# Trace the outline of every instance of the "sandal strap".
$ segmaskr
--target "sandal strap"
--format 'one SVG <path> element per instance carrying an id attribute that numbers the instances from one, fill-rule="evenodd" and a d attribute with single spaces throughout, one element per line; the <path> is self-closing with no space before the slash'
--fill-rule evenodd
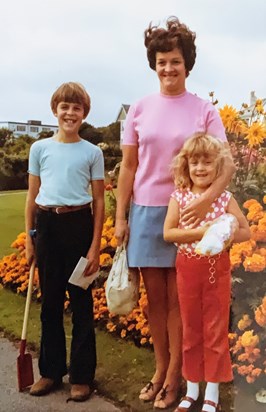
<path id="1" fill-rule="evenodd" d="M 169 389 L 169 385 L 167 385 L 161 389 L 160 398 L 156 400 L 158 401 L 161 400 L 164 400 L 166 397 L 168 393 L 172 392 L 176 392 L 178 390 L 176 389 Z"/>
<path id="2" fill-rule="evenodd" d="M 154 386 L 157 385 L 161 385 L 164 383 L 160 382 L 155 382 L 149 381 L 143 389 L 144 393 L 146 393 L 150 390 L 154 391 L 152 390 L 154 390 Z"/>
<path id="3" fill-rule="evenodd" d="M 221 408 L 220 404 L 214 402 L 209 400 L 204 400 L 203 405 L 206 404 L 204 405 L 209 405 L 215 408 L 215 411 L 221 411 Z"/>
<path id="4" fill-rule="evenodd" d="M 181 402 L 180 403 L 183 401 L 187 401 L 191 403 L 192 404 L 196 402 L 196 400 L 188 396 L 185 396 L 181 398 Z"/>

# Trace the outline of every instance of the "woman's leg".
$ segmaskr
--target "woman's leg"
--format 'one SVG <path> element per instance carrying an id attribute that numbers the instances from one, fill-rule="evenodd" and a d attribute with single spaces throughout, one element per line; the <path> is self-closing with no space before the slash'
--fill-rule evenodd
<path id="1" fill-rule="evenodd" d="M 176 279 L 176 273 L 175 269 L 167 269 L 167 274 L 165 274 L 167 281 L 167 330 L 168 340 L 169 362 L 165 380 L 162 390 L 157 395 L 154 405 L 157 408 L 164 409 L 168 407 L 176 401 L 181 381 L 181 376 L 182 356 L 181 352 L 182 346 L 182 326 L 177 292 Z"/>
<path id="2" fill-rule="evenodd" d="M 177 292 L 176 275 L 176 269 L 168 269 L 167 282 L 168 311 L 167 332 L 168 330 L 169 344 L 170 360 L 168 368 L 164 386 L 169 385 L 171 386 L 175 384 L 179 385 L 181 377 L 182 355 L 182 325 L 179 305 Z"/>
<path id="3" fill-rule="evenodd" d="M 163 388 L 167 387 L 169 393 L 164 397 L 159 396 L 159 403 L 164 403 L 168 405 L 168 398 L 172 398 L 171 403 L 176 399 L 176 393 L 181 372 L 181 340 L 182 336 L 180 315 L 176 287 L 176 280 L 175 269 L 157 268 L 144 268 L 141 269 L 147 294 L 148 302 L 148 318 L 154 347 L 156 366 L 156 370 L 151 382 L 154 383 L 160 383 Z M 150 394 L 150 401 L 154 398 L 160 386 L 156 386 Z"/>
<path id="4" fill-rule="evenodd" d="M 148 319 L 152 337 L 155 356 L 155 372 L 151 380 L 154 386 L 151 386 L 149 392 L 143 391 L 147 395 L 140 398 L 144 400 L 153 400 L 163 385 L 166 375 L 169 363 L 170 354 L 169 353 L 169 345 L 167 329 L 167 285 L 166 274 L 164 270 L 159 268 L 143 268 L 141 270 L 146 290 L 148 302 Z"/>

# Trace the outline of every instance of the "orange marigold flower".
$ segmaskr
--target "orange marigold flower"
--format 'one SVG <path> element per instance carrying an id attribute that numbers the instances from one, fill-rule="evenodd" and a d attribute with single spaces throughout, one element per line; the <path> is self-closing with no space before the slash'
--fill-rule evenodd
<path id="1" fill-rule="evenodd" d="M 251 383 L 250 384 L 255 382 L 255 377 L 253 376 L 247 375 L 246 378 L 247 383 Z"/>
<path id="2" fill-rule="evenodd" d="M 102 250 L 106 248 L 107 246 L 107 241 L 103 236 L 101 239 L 100 250 Z"/>
<path id="3" fill-rule="evenodd" d="M 259 272 L 265 269 L 266 266 L 265 257 L 260 255 L 256 253 L 255 253 L 251 256 L 249 256 L 244 260 L 243 265 L 246 271 L 255 272 Z"/>
<path id="4" fill-rule="evenodd" d="M 230 253 L 230 261 L 232 270 L 236 269 L 237 268 L 241 265 L 242 261 L 241 255 L 237 254 L 234 254 L 231 248 Z"/>
<path id="5" fill-rule="evenodd" d="M 253 335 L 254 331 L 252 330 L 244 332 L 241 338 L 241 343 L 243 347 L 251 347 L 255 348 L 258 345 L 259 341 L 259 336 L 257 335 Z"/>
<path id="6" fill-rule="evenodd" d="M 129 332 L 133 330 L 134 328 L 135 330 L 135 323 L 134 325 L 133 323 L 129 325 L 127 329 Z"/>
<path id="7" fill-rule="evenodd" d="M 117 246 L 117 239 L 113 236 L 110 241 L 110 246 L 114 248 L 118 247 Z"/>
<path id="8" fill-rule="evenodd" d="M 252 372 L 251 371 L 251 375 L 255 377 L 259 377 L 262 372 L 262 369 L 258 368 L 254 368 Z"/>
<path id="9" fill-rule="evenodd" d="M 108 322 L 106 326 L 107 330 L 110 332 L 114 332 L 116 329 L 116 325 L 111 322 Z"/>
<path id="10" fill-rule="evenodd" d="M 127 331 L 124 329 L 122 329 L 120 334 L 121 338 L 125 338 L 127 334 Z"/>
<path id="11" fill-rule="evenodd" d="M 112 263 L 112 259 L 110 255 L 111 254 L 106 253 L 102 253 L 100 256 L 100 266 L 110 266 Z"/>
<path id="12" fill-rule="evenodd" d="M 247 219 L 248 221 L 257 222 L 262 218 L 263 218 L 264 214 L 262 210 L 259 210 L 259 208 L 251 207 L 247 215 Z"/>
<path id="13" fill-rule="evenodd" d="M 241 320 L 238 322 L 238 326 L 239 330 L 243 331 L 245 329 L 251 325 L 252 321 L 249 316 L 248 314 L 244 314 Z"/>
<path id="14" fill-rule="evenodd" d="M 147 338 L 143 337 L 142 339 L 141 337 L 140 344 L 143 345 L 147 343 Z"/>
<path id="15" fill-rule="evenodd" d="M 247 209 L 251 208 L 249 207 L 252 206 L 254 204 L 259 204 L 259 202 L 255 199 L 248 199 L 248 200 L 244 202 L 243 207 Z"/>
<path id="16" fill-rule="evenodd" d="M 109 228 L 113 227 L 114 225 L 114 221 L 112 217 L 110 215 L 106 220 L 104 224 L 104 227 L 108 229 Z"/>

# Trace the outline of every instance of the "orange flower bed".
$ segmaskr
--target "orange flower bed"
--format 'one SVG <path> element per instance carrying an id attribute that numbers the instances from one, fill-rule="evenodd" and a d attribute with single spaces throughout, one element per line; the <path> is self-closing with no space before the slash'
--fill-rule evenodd
<path id="1" fill-rule="evenodd" d="M 93 290 L 95 319 L 96 324 L 114 335 L 126 339 L 132 340 L 138 345 L 152 348 L 152 341 L 147 316 L 147 298 L 143 282 L 141 279 L 139 306 L 126 316 L 116 316 L 108 311 L 105 294 L 105 282 L 112 263 L 112 257 L 115 251 L 116 243 L 114 236 L 114 223 L 112 218 L 108 217 L 104 225 L 101 244 L 100 269 L 101 274 L 96 282 Z M 266 296 L 253 311 L 252 315 L 244 314 L 237 324 L 237 333 L 229 333 L 231 351 L 235 358 L 234 367 L 235 371 L 250 383 L 266 372 L 266 365 L 262 364 L 265 357 L 262 347 L 266 341 L 260 338 L 261 330 L 266 336 Z M 256 210 L 256 214 L 248 214 L 253 236 L 250 241 L 232 245 L 230 256 L 233 274 L 237 275 L 242 270 L 248 275 L 255 272 L 265 271 L 266 248 L 261 243 L 266 241 L 265 220 L 265 213 L 259 203 L 254 199 L 249 199 L 243 206 L 249 210 Z M 11 246 L 16 249 L 16 253 L 3 257 L 0 261 L 0 283 L 17 293 L 26 294 L 28 282 L 29 270 L 25 257 L 25 233 L 20 233 Z M 36 268 L 34 283 L 33 295 L 38 300 L 41 296 L 38 279 L 37 269 Z M 66 292 L 65 310 L 70 310 L 69 297 Z M 261 216 L 257 218 L 257 211 L 262 212 Z"/>

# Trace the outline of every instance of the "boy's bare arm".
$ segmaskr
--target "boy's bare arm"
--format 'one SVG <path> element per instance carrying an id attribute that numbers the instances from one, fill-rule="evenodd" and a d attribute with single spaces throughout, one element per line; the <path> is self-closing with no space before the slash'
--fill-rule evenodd
<path id="1" fill-rule="evenodd" d="M 90 247 L 86 257 L 89 261 L 88 267 L 87 267 L 85 275 L 88 275 L 94 273 L 98 270 L 99 264 L 99 260 L 101 239 L 104 217 L 104 180 L 95 180 L 91 182 L 93 201 L 92 205 L 94 226 L 93 233 L 93 239 Z"/>
<path id="2" fill-rule="evenodd" d="M 25 212 L 25 220 L 26 242 L 26 257 L 29 265 L 31 263 L 34 256 L 34 248 L 30 234 L 30 230 L 35 228 L 35 219 L 37 207 L 35 200 L 39 192 L 40 184 L 41 184 L 40 177 L 29 174 L 28 185 L 28 190 L 26 199 Z"/>

